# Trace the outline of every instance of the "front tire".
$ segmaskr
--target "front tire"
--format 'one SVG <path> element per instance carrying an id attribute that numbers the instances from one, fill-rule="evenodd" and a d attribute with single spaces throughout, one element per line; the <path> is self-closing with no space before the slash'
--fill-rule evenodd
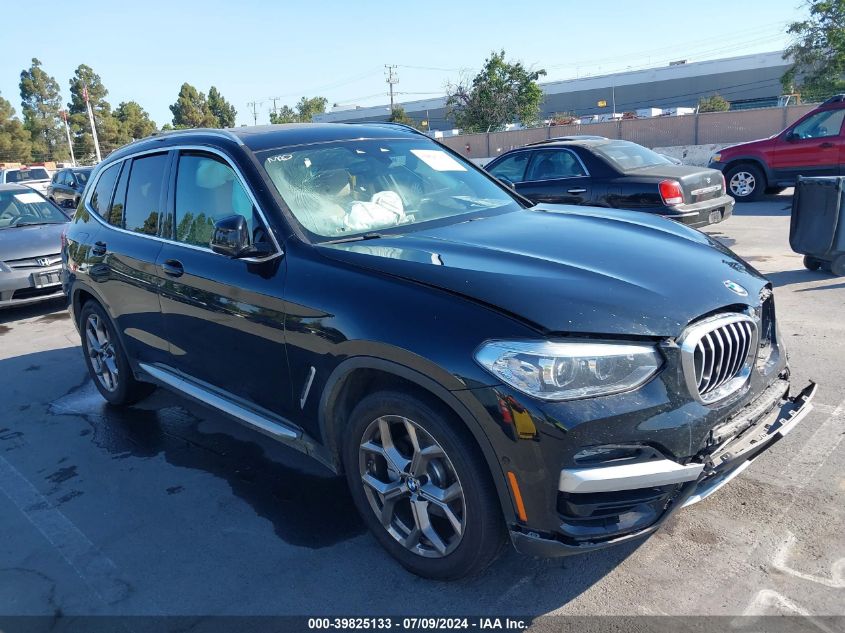
<path id="1" fill-rule="evenodd" d="M 84 304 L 80 314 L 80 330 L 85 360 L 90 376 L 101 395 L 112 405 L 119 406 L 134 404 L 151 394 L 155 389 L 154 385 L 137 381 L 133 375 L 126 356 L 111 320 L 102 307 L 92 299 Z"/>
<path id="2" fill-rule="evenodd" d="M 450 580 L 480 573 L 498 556 L 505 538 L 504 524 L 496 492 L 488 468 L 467 430 L 438 403 L 395 391 L 382 391 L 367 396 L 354 408 L 345 431 L 343 450 L 344 469 L 354 502 L 363 519 L 380 543 L 397 561 L 414 574 L 433 579 Z"/>
<path id="3" fill-rule="evenodd" d="M 725 179 L 728 193 L 738 202 L 746 202 L 758 200 L 762 197 L 766 189 L 766 180 L 765 175 L 760 168 L 752 164 L 746 163 L 730 168 L 725 175 Z"/>

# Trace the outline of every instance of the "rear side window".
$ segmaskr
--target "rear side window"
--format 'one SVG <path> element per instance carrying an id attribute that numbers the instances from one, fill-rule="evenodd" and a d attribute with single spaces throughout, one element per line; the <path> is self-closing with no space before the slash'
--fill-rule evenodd
<path id="1" fill-rule="evenodd" d="M 117 183 L 114 196 L 109 209 L 106 219 L 110 225 L 123 228 L 123 211 L 126 197 L 127 185 L 130 169 L 128 160 L 124 165 Z"/>
<path id="2" fill-rule="evenodd" d="M 536 153 L 526 180 L 542 180 L 572 178 L 587 175 L 579 161 L 571 151 L 565 150 L 547 150 Z"/>
<path id="3" fill-rule="evenodd" d="M 792 132 L 795 137 L 803 139 L 839 136 L 845 116 L 845 108 L 835 110 L 821 111 L 809 117 L 794 127 Z"/>
<path id="4" fill-rule="evenodd" d="M 525 180 L 524 176 L 529 156 L 529 152 L 520 152 L 505 158 L 488 171 L 497 178 L 504 178 L 514 183 L 521 182 Z"/>
<path id="5" fill-rule="evenodd" d="M 167 154 L 159 154 L 133 159 L 129 175 L 124 210 L 124 226 L 126 230 L 152 235 L 157 234 L 159 218 L 163 209 L 162 198 L 162 191 L 169 158 Z"/>
<path id="6" fill-rule="evenodd" d="M 107 218 L 107 214 L 110 201 L 119 172 L 120 163 L 108 167 L 101 173 L 93 192 L 89 203 L 92 209 L 103 218 Z"/>

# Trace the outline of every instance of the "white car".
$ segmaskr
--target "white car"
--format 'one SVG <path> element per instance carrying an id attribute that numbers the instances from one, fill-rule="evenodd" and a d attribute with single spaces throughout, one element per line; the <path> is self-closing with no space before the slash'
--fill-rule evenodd
<path id="1" fill-rule="evenodd" d="M 23 167 L 0 170 L 0 185 L 5 184 L 18 184 L 27 186 L 40 192 L 45 193 L 51 180 L 51 174 L 46 168 L 38 166 L 32 167 Z"/>

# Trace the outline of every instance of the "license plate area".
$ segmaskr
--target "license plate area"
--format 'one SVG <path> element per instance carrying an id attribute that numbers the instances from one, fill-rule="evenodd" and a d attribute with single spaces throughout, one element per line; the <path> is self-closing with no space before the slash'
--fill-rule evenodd
<path id="1" fill-rule="evenodd" d="M 61 284 L 61 273 L 60 269 L 55 271 L 33 273 L 32 278 L 32 286 L 36 288 L 42 288 L 59 285 Z"/>
<path id="2" fill-rule="evenodd" d="M 709 217 L 709 223 L 711 224 L 720 222 L 722 219 L 722 209 L 717 209 L 710 212 Z"/>

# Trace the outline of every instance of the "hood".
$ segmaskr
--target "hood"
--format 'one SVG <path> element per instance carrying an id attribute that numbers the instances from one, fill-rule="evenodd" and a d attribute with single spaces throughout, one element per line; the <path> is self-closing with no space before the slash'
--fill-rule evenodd
<path id="1" fill-rule="evenodd" d="M 60 224 L 49 224 L 0 229 L 0 261 L 6 261 L 51 255 L 61 253 L 61 233 L 67 227 L 68 223 Z"/>
<path id="2" fill-rule="evenodd" d="M 318 250 L 330 258 L 433 286 L 494 307 L 550 333 L 583 333 L 615 335 L 677 336 L 690 321 L 726 306 L 759 304 L 759 294 L 767 281 L 737 256 L 702 233 L 658 216 L 620 210 L 547 205 L 378 240 L 321 245 Z M 732 281 L 748 291 L 743 297 L 728 288 Z"/>
<path id="3" fill-rule="evenodd" d="M 750 141 L 726 146 L 713 153 L 738 152 L 744 152 L 768 149 L 771 147 L 772 139 L 775 139 L 780 134 L 776 134 L 767 138 Z"/>

